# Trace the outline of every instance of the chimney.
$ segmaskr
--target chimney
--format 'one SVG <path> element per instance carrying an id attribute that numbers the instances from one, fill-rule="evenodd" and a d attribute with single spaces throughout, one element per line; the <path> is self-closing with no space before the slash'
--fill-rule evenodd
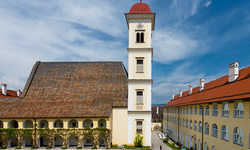
<path id="1" fill-rule="evenodd" d="M 200 91 L 203 91 L 204 89 L 204 78 L 201 78 L 200 81 Z"/>
<path id="2" fill-rule="evenodd" d="M 189 85 L 189 95 L 193 94 L 192 93 L 192 86 L 194 85 L 190 84 Z"/>
<path id="3" fill-rule="evenodd" d="M 174 98 L 174 93 L 172 93 L 172 101 Z"/>
<path id="4" fill-rule="evenodd" d="M 3 95 L 7 96 L 7 84 L 2 83 L 1 86 L 2 84 L 2 91 Z"/>
<path id="5" fill-rule="evenodd" d="M 180 89 L 180 92 L 179 97 L 182 97 L 182 89 Z"/>
<path id="6" fill-rule="evenodd" d="M 17 91 L 17 96 L 20 97 L 21 97 L 21 90 L 19 88 Z"/>
<path id="7" fill-rule="evenodd" d="M 159 108 L 157 106 L 157 114 L 159 114 Z"/>
<path id="8" fill-rule="evenodd" d="M 237 61 L 229 65 L 229 83 L 235 81 L 239 76 L 239 62 Z"/>

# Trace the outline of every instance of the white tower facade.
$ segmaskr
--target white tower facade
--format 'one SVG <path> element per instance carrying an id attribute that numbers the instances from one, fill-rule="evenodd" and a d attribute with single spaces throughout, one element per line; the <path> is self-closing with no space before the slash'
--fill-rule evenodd
<path id="1" fill-rule="evenodd" d="M 143 146 L 151 146 L 151 102 L 152 78 L 152 59 L 153 55 L 152 40 L 152 31 L 154 30 L 155 22 L 155 13 L 152 13 L 150 7 L 146 4 L 142 2 L 135 4 L 131 7 L 130 12 L 125 14 L 128 26 L 129 32 L 129 36 L 128 57 L 128 144 L 133 144 L 136 135 L 139 134 L 143 136 Z"/>

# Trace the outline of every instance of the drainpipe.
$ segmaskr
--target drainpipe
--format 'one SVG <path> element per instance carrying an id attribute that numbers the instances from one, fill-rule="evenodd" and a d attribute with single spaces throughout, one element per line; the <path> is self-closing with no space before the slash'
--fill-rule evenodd
<path id="1" fill-rule="evenodd" d="M 34 132 L 35 136 L 34 134 L 35 139 L 34 142 L 35 146 L 34 144 L 35 148 L 37 144 L 35 143 L 37 142 L 36 137 L 36 119 L 34 119 L 35 123 L 34 125 L 35 129 L 35 134 Z"/>
<path id="2" fill-rule="evenodd" d="M 178 109 L 178 136 L 177 134 L 178 138 L 178 145 L 180 143 L 179 138 L 180 140 L 179 132 L 180 120 L 180 114 L 179 107 L 177 107 Z"/>
<path id="3" fill-rule="evenodd" d="M 202 139 L 201 150 L 205 149 L 204 148 L 203 146 L 204 142 L 204 107 L 202 106 L 199 104 L 199 106 L 201 106 L 202 110 Z"/>

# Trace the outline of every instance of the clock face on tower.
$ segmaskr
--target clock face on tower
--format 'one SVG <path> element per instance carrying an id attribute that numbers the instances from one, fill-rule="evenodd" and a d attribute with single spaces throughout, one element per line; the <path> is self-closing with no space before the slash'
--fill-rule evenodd
<path id="1" fill-rule="evenodd" d="M 138 23 L 137 26 L 138 29 L 142 29 L 144 27 L 142 23 Z"/>

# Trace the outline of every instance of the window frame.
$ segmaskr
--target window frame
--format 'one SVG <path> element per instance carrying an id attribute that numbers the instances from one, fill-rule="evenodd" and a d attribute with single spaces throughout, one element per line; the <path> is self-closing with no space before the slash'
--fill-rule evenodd
<path id="1" fill-rule="evenodd" d="M 194 115 L 197 115 L 197 106 L 194 106 Z"/>
<path id="2" fill-rule="evenodd" d="M 143 119 L 136 119 L 136 134 L 143 134 Z M 138 125 L 139 122 L 141 122 L 141 126 L 140 124 Z M 142 132 L 137 132 L 140 131 Z"/>
<path id="3" fill-rule="evenodd" d="M 224 124 L 221 128 L 221 139 L 224 140 L 228 141 L 229 139 L 229 131 L 227 126 L 225 125 Z"/>
<path id="4" fill-rule="evenodd" d="M 230 106 L 226 103 L 222 105 L 222 109 L 221 116 L 224 117 L 229 117 L 230 109 L 229 111 L 229 107 Z M 226 108 L 227 108 L 228 108 L 227 110 Z M 228 107 L 226 107 L 226 106 L 227 106 Z"/>
<path id="5" fill-rule="evenodd" d="M 212 107 L 212 116 L 218 116 L 218 108 L 217 104 L 214 104 Z"/>
<path id="6" fill-rule="evenodd" d="M 146 58 L 142 57 L 137 57 L 135 58 L 136 60 L 136 73 L 144 73 L 144 59 Z M 138 63 L 141 62 L 143 63 Z M 140 68 L 142 69 L 139 69 Z"/>
<path id="7" fill-rule="evenodd" d="M 208 135 L 209 135 L 209 124 L 206 122 L 204 125 L 204 133 Z"/>
<path id="8" fill-rule="evenodd" d="M 208 116 L 209 116 L 209 105 L 206 105 L 205 108 L 205 115 Z"/>
<path id="9" fill-rule="evenodd" d="M 244 142 L 244 134 L 241 128 L 237 127 L 235 129 L 234 127 L 233 134 L 233 143 L 236 144 L 243 146 Z M 239 134 L 238 132 L 239 130 Z"/>
<path id="10" fill-rule="evenodd" d="M 136 91 L 136 105 L 143 105 L 143 100 L 144 96 L 143 98 L 144 92 L 144 90 L 142 89 L 138 89 L 134 90 Z M 138 92 L 141 92 L 142 94 L 143 95 L 138 95 Z"/>
<path id="11" fill-rule="evenodd" d="M 212 125 L 212 136 L 214 137 L 218 137 L 218 127 L 215 123 L 213 124 Z"/>
<path id="12" fill-rule="evenodd" d="M 234 117 L 237 118 L 244 118 L 244 106 L 242 102 L 237 102 L 234 106 Z M 237 107 L 240 107 L 240 106 L 237 105 L 241 104 L 241 108 L 241 109 Z M 243 107 L 243 111 L 242 109 Z"/>

